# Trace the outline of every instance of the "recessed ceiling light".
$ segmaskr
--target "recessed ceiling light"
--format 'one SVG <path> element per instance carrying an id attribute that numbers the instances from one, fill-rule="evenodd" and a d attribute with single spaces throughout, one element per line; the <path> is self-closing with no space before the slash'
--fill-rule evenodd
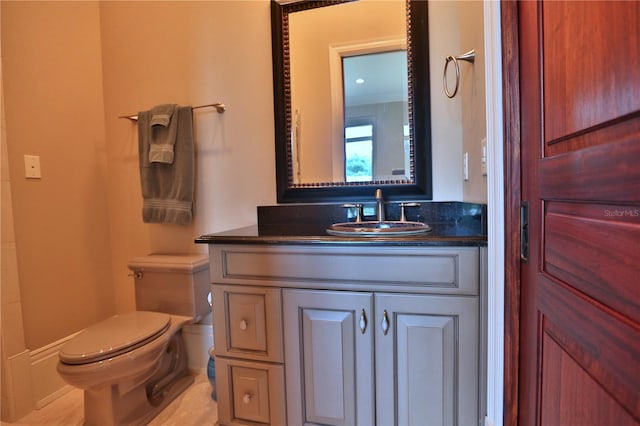
<path id="1" fill-rule="evenodd" d="M 361 78 L 357 78 L 355 81 L 356 84 L 364 84 L 365 80 Z"/>

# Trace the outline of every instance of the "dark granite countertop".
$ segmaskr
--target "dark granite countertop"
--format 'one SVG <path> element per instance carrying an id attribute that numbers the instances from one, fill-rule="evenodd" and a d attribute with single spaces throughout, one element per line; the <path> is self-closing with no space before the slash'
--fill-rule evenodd
<path id="1" fill-rule="evenodd" d="M 401 236 L 339 236 L 329 235 L 325 229 L 332 223 L 347 221 L 345 210 L 338 205 L 294 205 L 258 207 L 258 224 L 252 226 L 211 234 L 206 234 L 197 238 L 194 242 L 205 244 L 267 244 L 290 245 L 351 245 L 362 246 L 366 245 L 387 246 L 485 246 L 487 242 L 486 221 L 486 205 L 456 202 L 427 202 L 413 212 L 407 211 L 408 220 L 424 222 L 431 226 L 431 231 L 420 234 Z M 390 205 L 386 216 L 391 221 L 396 213 Z"/>
<path id="2" fill-rule="evenodd" d="M 386 236 L 382 237 L 374 236 L 334 236 L 326 233 L 325 228 L 317 229 L 317 227 L 299 225 L 283 226 L 251 226 L 213 234 L 203 235 L 196 239 L 196 243 L 219 244 L 264 244 L 297 245 L 315 244 L 330 245 L 378 245 L 401 246 L 479 246 L 486 245 L 486 235 L 475 235 L 461 228 L 446 224 L 441 225 L 431 224 L 432 230 L 424 234 L 403 236 Z"/>

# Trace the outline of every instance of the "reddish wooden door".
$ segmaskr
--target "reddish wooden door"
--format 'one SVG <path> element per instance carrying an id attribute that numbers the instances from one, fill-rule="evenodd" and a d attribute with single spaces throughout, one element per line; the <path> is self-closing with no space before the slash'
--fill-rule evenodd
<path id="1" fill-rule="evenodd" d="M 640 423 L 640 35 L 640 1 L 610 2 L 547 1 L 518 3 L 520 89 L 521 199 L 529 205 L 529 251 L 520 266 L 520 333 L 518 409 L 518 423 L 524 425 L 627 425 Z"/>

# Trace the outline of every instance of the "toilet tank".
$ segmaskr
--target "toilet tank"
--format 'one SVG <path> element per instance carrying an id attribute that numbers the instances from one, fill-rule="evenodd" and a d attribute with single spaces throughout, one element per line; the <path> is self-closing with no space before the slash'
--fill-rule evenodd
<path id="1" fill-rule="evenodd" d="M 208 301 L 209 287 L 209 268 L 208 255 L 181 255 L 151 254 L 151 255 L 134 258 L 128 264 L 129 269 L 133 272 L 135 287 L 136 309 L 141 310 L 161 312 L 176 315 L 192 317 L 196 323 L 212 311 Z"/>

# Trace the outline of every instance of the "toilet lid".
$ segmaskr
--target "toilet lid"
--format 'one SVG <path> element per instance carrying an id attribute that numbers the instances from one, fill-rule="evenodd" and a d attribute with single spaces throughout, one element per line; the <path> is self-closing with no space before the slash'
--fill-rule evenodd
<path id="1" fill-rule="evenodd" d="M 69 364 L 83 364 L 103 360 L 127 352 L 144 344 L 160 335 L 170 326 L 170 315 L 162 313 L 143 311 L 137 311 L 111 317 L 84 330 L 63 345 L 59 353 L 60 361 Z"/>

